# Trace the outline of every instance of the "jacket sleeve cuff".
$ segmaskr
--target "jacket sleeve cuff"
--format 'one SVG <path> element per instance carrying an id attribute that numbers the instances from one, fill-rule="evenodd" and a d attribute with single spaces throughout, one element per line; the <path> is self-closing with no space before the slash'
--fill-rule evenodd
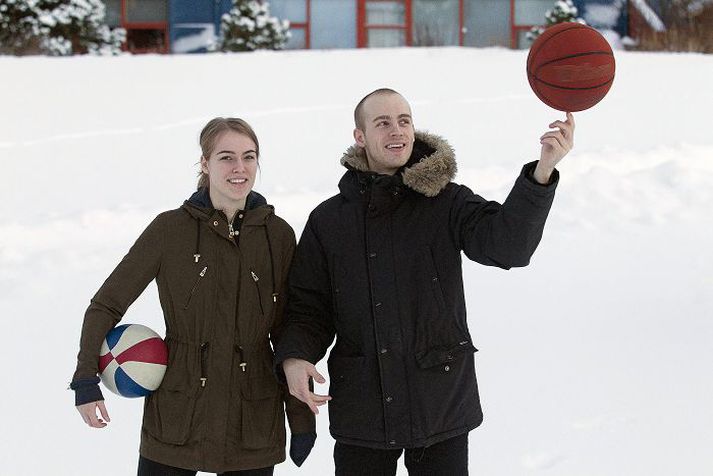
<path id="1" fill-rule="evenodd" d="M 70 383 L 70 389 L 75 390 L 75 406 L 77 406 L 92 402 L 105 400 L 98 384 L 100 380 L 99 376 L 90 378 L 84 378 L 75 380 Z"/>
<path id="2" fill-rule="evenodd" d="M 534 172 L 537 165 L 538 161 L 535 161 L 525 164 L 522 170 L 522 175 L 526 179 L 525 182 L 529 185 L 534 185 L 534 189 L 542 191 L 544 190 L 547 191 L 554 189 L 557 185 L 559 181 L 559 172 L 556 168 L 552 173 L 549 182 L 546 184 L 542 184 L 537 181 L 534 177 Z"/>
<path id="3" fill-rule="evenodd" d="M 312 360 L 303 354 L 298 352 L 291 352 L 282 354 L 280 353 L 276 354 L 273 363 L 273 370 L 276 377 L 281 384 L 286 385 L 287 383 L 282 364 L 286 360 L 290 358 L 302 359 L 316 365 L 316 363 Z"/>

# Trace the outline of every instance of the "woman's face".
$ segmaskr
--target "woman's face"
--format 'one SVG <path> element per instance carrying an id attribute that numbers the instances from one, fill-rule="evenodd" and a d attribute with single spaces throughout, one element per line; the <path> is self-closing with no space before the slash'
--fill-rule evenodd
<path id="1" fill-rule="evenodd" d="M 255 143 L 247 136 L 229 129 L 218 136 L 210 156 L 201 158 L 202 171 L 208 175 L 210 187 L 210 196 L 216 209 L 235 208 L 244 208 L 246 198 L 254 185 L 258 164 L 258 160 Z"/>

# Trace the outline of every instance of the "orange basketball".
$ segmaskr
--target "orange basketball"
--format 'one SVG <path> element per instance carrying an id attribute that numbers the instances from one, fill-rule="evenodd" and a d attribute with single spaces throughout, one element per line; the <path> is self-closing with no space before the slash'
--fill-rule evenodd
<path id="1" fill-rule="evenodd" d="M 590 108 L 599 102 L 607 93 L 612 85 L 615 74 L 615 59 L 610 45 L 600 33 L 591 27 L 574 22 L 567 22 L 553 25 L 545 30 L 531 46 L 527 61 L 527 74 L 530 85 L 538 98 L 551 107 L 563 111 L 575 112 Z"/>

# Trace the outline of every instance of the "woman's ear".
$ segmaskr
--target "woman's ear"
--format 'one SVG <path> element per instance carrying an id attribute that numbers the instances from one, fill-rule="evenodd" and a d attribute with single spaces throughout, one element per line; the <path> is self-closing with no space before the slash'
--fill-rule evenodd
<path id="1" fill-rule="evenodd" d="M 207 163 L 207 159 L 203 156 L 201 156 L 200 160 L 201 166 L 201 170 L 203 173 L 207 175 L 208 173 Z"/>

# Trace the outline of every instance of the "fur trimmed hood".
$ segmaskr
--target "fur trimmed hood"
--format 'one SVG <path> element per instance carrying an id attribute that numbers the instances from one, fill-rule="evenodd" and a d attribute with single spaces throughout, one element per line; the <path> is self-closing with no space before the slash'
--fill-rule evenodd
<path id="1" fill-rule="evenodd" d="M 402 176 L 403 184 L 415 191 L 428 197 L 433 197 L 439 194 L 455 176 L 457 171 L 457 165 L 455 159 L 455 152 L 445 139 L 439 136 L 418 130 L 415 134 L 415 141 L 412 154 L 406 165 L 398 173 Z M 364 149 L 356 145 L 352 145 L 343 155 L 340 163 L 348 169 L 364 172 L 370 172 Z"/>

